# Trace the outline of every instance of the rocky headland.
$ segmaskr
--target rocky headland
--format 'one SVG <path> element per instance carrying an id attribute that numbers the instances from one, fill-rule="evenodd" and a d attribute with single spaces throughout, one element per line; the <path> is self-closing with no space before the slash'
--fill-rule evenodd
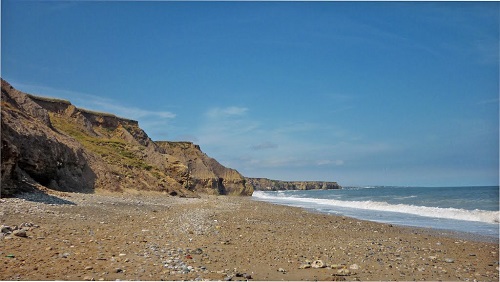
<path id="1" fill-rule="evenodd" d="M 170 196 L 197 197 L 199 193 L 218 195 L 251 195 L 254 187 L 236 170 L 225 167 L 202 152 L 199 146 L 186 142 L 153 141 L 139 126 L 137 121 L 119 117 L 112 114 L 96 112 L 78 108 L 65 100 L 33 96 L 17 90 L 2 78 L 1 107 L 1 197 L 36 188 L 47 188 L 59 191 L 91 193 L 99 190 L 120 192 L 127 189 L 162 192 Z"/>
<path id="2" fill-rule="evenodd" d="M 322 190 L 333 189 L 341 189 L 342 187 L 336 182 L 309 181 L 287 181 L 273 180 L 265 178 L 247 178 L 246 179 L 249 184 L 253 185 L 255 190 L 269 191 L 288 190 L 317 190 L 324 189 Z"/>

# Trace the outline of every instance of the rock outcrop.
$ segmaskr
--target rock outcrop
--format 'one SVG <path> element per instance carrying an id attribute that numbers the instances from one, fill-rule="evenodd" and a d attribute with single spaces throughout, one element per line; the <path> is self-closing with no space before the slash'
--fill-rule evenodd
<path id="1" fill-rule="evenodd" d="M 190 189 L 197 191 L 202 191 L 209 194 L 247 195 L 252 195 L 253 190 L 253 186 L 248 183 L 244 177 L 239 174 L 236 170 L 225 167 L 218 162 L 201 151 L 199 146 L 189 142 L 180 142 L 158 141 L 155 143 L 165 151 L 163 152 L 178 159 L 176 161 L 187 165 L 188 169 L 188 180 Z"/>
<path id="2" fill-rule="evenodd" d="M 1 196 L 12 194 L 35 186 L 39 186 L 61 191 L 92 192 L 96 190 L 121 191 L 128 189 L 159 191 L 178 196 L 193 197 L 198 193 L 244 195 L 251 195 L 254 187 L 247 183 L 244 177 L 235 170 L 226 168 L 202 152 L 199 147 L 191 143 L 177 142 L 153 142 L 139 126 L 137 121 L 118 117 L 112 114 L 95 112 L 77 108 L 68 101 L 34 96 L 18 91 L 2 79 L 1 114 Z"/>
<path id="3" fill-rule="evenodd" d="M 272 180 L 265 178 L 246 178 L 248 183 L 249 183 L 253 186 L 255 190 L 269 191 L 286 190 L 316 190 L 321 189 L 325 190 L 328 189 L 341 189 L 342 187 L 336 182 L 309 181 L 288 181 Z"/>

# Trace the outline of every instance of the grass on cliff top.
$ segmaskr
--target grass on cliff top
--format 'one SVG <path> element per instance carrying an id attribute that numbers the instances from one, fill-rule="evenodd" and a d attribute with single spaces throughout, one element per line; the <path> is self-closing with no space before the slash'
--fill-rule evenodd
<path id="1" fill-rule="evenodd" d="M 27 96 L 33 100 L 45 101 L 48 102 L 57 103 L 61 103 L 69 105 L 71 105 L 70 101 L 62 99 L 54 98 L 49 97 L 37 96 L 30 94 L 26 94 Z"/>
<path id="2" fill-rule="evenodd" d="M 82 126 L 72 122 L 69 117 L 62 117 L 52 113 L 49 113 L 51 122 L 56 129 L 69 135 L 79 142 L 88 150 L 98 155 L 103 158 L 103 160 L 109 164 L 118 165 L 128 168 L 137 168 L 149 171 L 154 168 L 138 156 L 139 151 L 143 150 L 143 147 L 133 146 L 121 139 L 113 137 L 97 137 L 86 134 L 87 130 Z M 110 136 L 112 132 L 108 131 L 103 133 Z"/>

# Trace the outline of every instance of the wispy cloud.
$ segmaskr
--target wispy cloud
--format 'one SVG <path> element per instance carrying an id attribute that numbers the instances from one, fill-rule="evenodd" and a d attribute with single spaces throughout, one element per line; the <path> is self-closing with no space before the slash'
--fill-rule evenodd
<path id="1" fill-rule="evenodd" d="M 256 150 L 260 150 L 273 149 L 278 148 L 278 144 L 272 142 L 266 141 L 252 146 L 251 145 L 251 149 Z"/>
<path id="2" fill-rule="evenodd" d="M 196 134 L 201 142 L 207 145 L 217 147 L 221 146 L 226 149 L 243 146 L 241 145 L 250 141 L 246 138 L 254 132 L 259 126 L 257 122 L 246 117 L 247 108 L 232 106 L 231 107 L 221 108 L 217 107 L 208 110 L 204 115 L 206 118 L 199 126 Z"/>
<path id="3" fill-rule="evenodd" d="M 208 117 L 213 118 L 221 118 L 233 116 L 240 116 L 245 115 L 248 110 L 248 108 L 243 107 L 231 106 L 230 107 L 222 108 L 217 107 L 215 108 L 210 109 L 206 114 Z"/>
<path id="4" fill-rule="evenodd" d="M 315 163 L 319 166 L 333 165 L 340 166 L 344 164 L 344 160 L 320 160 Z"/>
<path id="5" fill-rule="evenodd" d="M 154 111 L 141 109 L 136 107 L 132 107 L 120 105 L 116 104 L 116 101 L 108 100 L 103 100 L 93 99 L 89 104 L 97 106 L 97 107 L 109 110 L 110 112 L 129 117 L 135 119 L 140 119 L 146 117 L 156 117 L 164 119 L 171 119 L 176 117 L 176 114 L 168 111 Z"/>
<path id="6" fill-rule="evenodd" d="M 249 108 L 237 107 L 218 107 L 209 110 L 204 114 L 206 118 L 195 134 L 205 152 L 227 166 L 232 167 L 247 175 L 259 175 L 274 174 L 276 178 L 310 178 L 315 176 L 307 174 L 315 169 L 323 173 L 345 168 L 347 164 L 361 163 L 373 159 L 383 159 L 383 156 L 399 149 L 391 144 L 355 137 L 354 133 L 328 122 L 311 122 L 307 121 L 262 123 L 258 121 L 258 117 L 252 116 Z M 290 175 L 301 171 L 302 175 Z"/>
<path id="7" fill-rule="evenodd" d="M 50 97 L 54 97 L 68 100 L 77 107 L 93 110 L 108 112 L 116 115 L 132 119 L 140 119 L 146 117 L 154 117 L 166 119 L 171 119 L 176 117 L 176 114 L 168 111 L 155 111 L 147 110 L 136 107 L 123 105 L 118 101 L 87 93 L 69 90 L 53 88 L 46 86 L 33 85 L 18 83 L 13 83 L 13 86 L 22 91 L 35 95 Z"/>

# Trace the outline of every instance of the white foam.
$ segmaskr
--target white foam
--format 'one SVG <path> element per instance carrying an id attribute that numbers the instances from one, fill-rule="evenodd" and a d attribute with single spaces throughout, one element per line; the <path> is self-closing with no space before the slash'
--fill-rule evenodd
<path id="1" fill-rule="evenodd" d="M 395 212 L 427 217 L 449 219 L 481 222 L 493 224 L 498 224 L 500 214 L 498 211 L 474 210 L 469 210 L 453 208 L 446 208 L 419 206 L 402 204 L 390 204 L 386 202 L 368 201 L 345 201 L 330 199 L 291 197 L 283 193 L 278 196 L 270 195 L 267 193 L 260 191 L 255 191 L 253 196 L 257 198 L 270 200 L 281 201 L 286 200 L 301 203 L 315 204 L 323 207 L 327 206 L 357 209 L 370 210 L 388 212 Z"/>

